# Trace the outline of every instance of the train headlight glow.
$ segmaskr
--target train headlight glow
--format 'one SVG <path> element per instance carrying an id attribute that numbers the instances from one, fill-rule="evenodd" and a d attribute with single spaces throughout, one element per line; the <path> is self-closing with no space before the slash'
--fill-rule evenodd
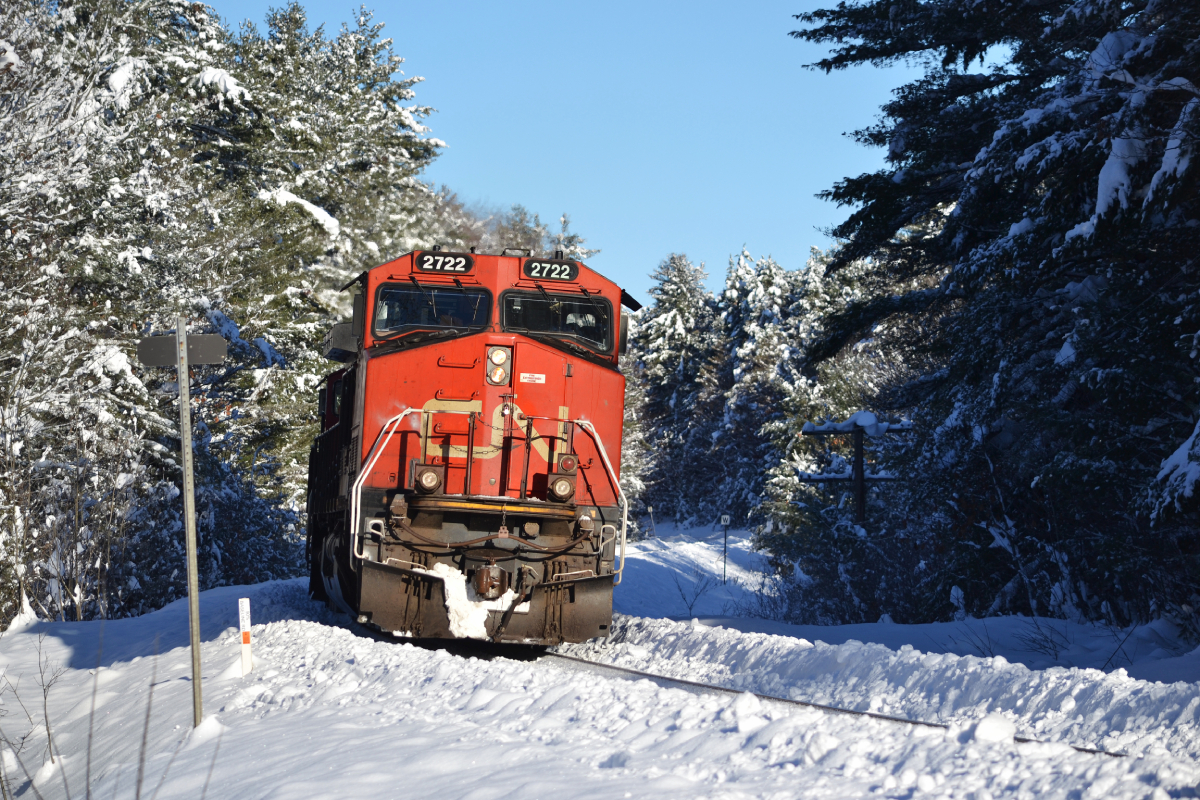
<path id="1" fill-rule="evenodd" d="M 491 346 L 487 348 L 485 366 L 487 367 L 486 378 L 489 384 L 499 386 L 507 385 L 510 381 L 512 365 L 512 357 L 511 348 L 502 346 Z"/>

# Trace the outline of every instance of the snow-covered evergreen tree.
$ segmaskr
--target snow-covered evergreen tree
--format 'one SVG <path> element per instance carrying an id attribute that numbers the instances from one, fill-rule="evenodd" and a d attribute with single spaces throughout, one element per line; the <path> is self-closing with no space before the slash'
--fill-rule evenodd
<path id="1" fill-rule="evenodd" d="M 647 477 L 654 464 L 654 455 L 647 438 L 646 424 L 643 419 L 645 406 L 645 385 L 642 367 L 635 354 L 631 353 L 622 357 L 620 366 L 626 380 L 621 450 L 620 481 L 629 506 L 629 519 L 633 536 L 640 536 L 646 528 L 641 522 L 641 518 L 646 512 L 645 494 Z M 633 313 L 630 320 L 631 336 L 635 335 L 638 315 Z"/>
<path id="2" fill-rule="evenodd" d="M 725 510 L 741 524 L 761 500 L 765 472 L 779 460 L 769 431 L 782 417 L 782 401 L 787 391 L 790 353 L 784 314 L 791 302 L 793 277 L 770 257 L 755 261 L 745 249 L 736 257 L 731 257 L 724 290 L 717 301 L 725 338 L 720 384 L 724 391 L 724 415 L 711 454 L 722 470 L 721 493 Z"/>
<path id="3" fill-rule="evenodd" d="M 847 340 L 883 325 L 921 374 L 899 374 L 865 388 L 879 410 L 912 411 L 917 425 L 909 455 L 896 459 L 907 477 L 875 524 L 907 540 L 918 567 L 900 564 L 891 581 L 917 586 L 912 612 L 921 616 L 1014 611 L 1084 615 L 1124 623 L 1166 614 L 1194 627 L 1200 569 L 1194 435 L 1199 399 L 1193 333 L 1200 328 L 1200 285 L 1193 261 L 1200 239 L 1200 198 L 1190 169 L 1199 127 L 1200 11 L 1192 4 L 1147 0 L 1022 0 L 1004 3 L 946 0 L 917 4 L 865 0 L 802 14 L 800 38 L 833 46 L 821 70 L 916 59 L 926 67 L 922 78 L 898 89 L 878 125 L 854 134 L 861 142 L 887 148 L 887 168 L 837 183 L 825 196 L 859 208 L 834 232 L 846 240 L 828 268 L 863 263 L 866 301 L 826 319 L 813 357 L 833 358 Z"/>
<path id="4" fill-rule="evenodd" d="M 586 241 L 582 236 L 570 230 L 570 220 L 568 215 L 565 213 L 560 216 L 560 232 L 547 236 L 546 251 L 552 254 L 556 252 L 562 252 L 564 258 L 578 260 L 586 260 L 600 253 L 600 249 L 593 249 L 585 247 Z"/>
<path id="5" fill-rule="evenodd" d="M 513 206 L 506 212 L 495 217 L 492 225 L 484 241 L 484 250 L 500 252 L 507 248 L 528 250 L 534 254 L 542 254 L 550 231 L 536 213 L 531 214 L 527 209 L 518 204 Z"/>
<path id="6" fill-rule="evenodd" d="M 417 246 L 480 238 L 485 227 L 452 196 L 418 181 L 439 146 L 420 122 L 428 110 L 412 103 L 415 79 L 396 77 L 401 61 L 367 12 L 332 38 L 309 30 L 296 3 L 272 12 L 262 35 L 251 25 L 231 34 L 204 5 L 174 0 L 102 0 L 87 7 L 18 0 L 0 9 L 0 312 L 0 617 L 17 612 L 22 589 L 46 616 L 119 616 L 155 607 L 183 593 L 184 577 L 176 456 L 177 393 L 172 372 L 139 368 L 131 356 L 140 336 L 173 331 L 177 312 L 189 316 L 193 331 L 219 331 L 231 344 L 226 365 L 195 368 L 193 379 L 202 586 L 278 577 L 298 570 L 299 514 L 314 389 L 326 366 L 316 355 L 316 343 L 347 302 L 335 289 L 357 271 Z"/>
<path id="7" fill-rule="evenodd" d="M 722 395 L 717 379 L 723 350 L 714 297 L 704 288 L 705 271 L 677 253 L 662 261 L 651 277 L 657 282 L 649 291 L 653 304 L 639 312 L 639 321 L 630 352 L 637 358 L 645 398 L 642 415 L 645 439 L 654 453 L 653 465 L 646 479 L 646 502 L 658 508 L 657 517 L 682 522 L 708 522 L 714 514 L 719 514 L 724 500 L 713 490 L 722 472 L 712 457 L 713 440 L 718 433 Z"/>
<path id="8" fill-rule="evenodd" d="M 827 269 L 838 253 L 814 250 L 804 270 L 794 273 L 782 330 L 788 344 L 788 380 L 781 384 L 780 412 L 763 427 L 773 444 L 775 454 L 766 472 L 757 538 L 781 576 L 774 610 L 797 622 L 822 623 L 874 621 L 885 612 L 900 620 L 914 617 L 914 580 L 897 580 L 897 575 L 910 575 L 917 562 L 910 543 L 888 525 L 876 524 L 895 500 L 895 484 L 873 484 L 868 494 L 870 525 L 856 524 L 849 485 L 840 482 L 816 483 L 801 480 L 808 475 L 849 475 L 853 437 L 813 437 L 800 435 L 805 422 L 844 421 L 857 411 L 895 407 L 888 391 L 920 374 L 904 338 L 915 321 L 902 311 L 913 298 L 880 293 L 868 278 L 873 265 L 859 260 L 832 271 Z M 868 473 L 876 473 L 905 452 L 908 438 L 869 437 L 866 448 Z M 881 302 L 888 305 L 892 312 L 887 323 L 862 323 Z"/>
<path id="9" fill-rule="evenodd" d="M 484 252 L 501 252 L 507 248 L 527 250 L 538 256 L 548 257 L 557 252 L 562 252 L 564 258 L 585 261 L 601 251 L 586 247 L 586 239 L 570 229 L 570 217 L 565 213 L 559 217 L 559 232 L 554 232 L 540 220 L 540 216 L 517 204 L 506 211 L 493 214 L 479 224 L 476 242 Z"/>

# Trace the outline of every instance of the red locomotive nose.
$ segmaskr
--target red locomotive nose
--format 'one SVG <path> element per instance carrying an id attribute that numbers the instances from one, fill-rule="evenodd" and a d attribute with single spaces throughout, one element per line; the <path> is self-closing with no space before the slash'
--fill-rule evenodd
<path id="1" fill-rule="evenodd" d="M 638 307 L 616 284 L 572 258 L 523 256 L 435 250 L 414 252 L 366 271 L 345 288 L 357 287 L 350 321 L 333 326 L 322 353 L 342 366 L 327 379 L 318 399 L 321 432 L 310 451 L 308 550 L 310 591 L 373 628 L 424 638 L 470 638 L 543 645 L 584 641 L 610 632 L 613 594 L 624 564 L 626 509 L 619 474 L 625 382 L 619 368 L 628 333 L 627 317 L 618 306 Z M 445 599 L 469 604 L 470 614 L 451 613 Z"/>

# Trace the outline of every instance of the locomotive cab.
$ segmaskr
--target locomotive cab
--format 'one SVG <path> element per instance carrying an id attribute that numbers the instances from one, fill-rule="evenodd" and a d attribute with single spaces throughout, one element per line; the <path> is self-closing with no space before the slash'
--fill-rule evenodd
<path id="1" fill-rule="evenodd" d="M 317 396 L 321 431 L 310 452 L 308 550 L 311 592 L 378 629 L 418 638 L 472 638 L 542 645 L 605 636 L 611 623 L 612 593 L 623 569 L 627 508 L 618 475 L 625 383 L 617 364 L 628 332 L 620 306 L 638 307 L 628 294 L 584 264 L 573 260 L 432 251 L 413 252 L 362 274 L 346 288 L 356 290 L 352 321 L 335 325 L 324 339 L 324 355 L 344 365 L 328 376 Z"/>

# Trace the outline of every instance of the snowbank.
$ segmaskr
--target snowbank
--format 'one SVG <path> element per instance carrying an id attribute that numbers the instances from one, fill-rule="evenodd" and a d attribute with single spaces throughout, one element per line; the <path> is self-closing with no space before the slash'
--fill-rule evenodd
<path id="1" fill-rule="evenodd" d="M 211 590 L 201 597 L 206 718 L 191 731 L 190 673 L 183 602 L 138 619 L 98 623 L 42 623 L 0 639 L 0 667 L 34 700 L 39 654 L 68 668 L 50 691 L 50 717 L 73 796 L 83 796 L 90 737 L 93 795 L 129 799 L 137 794 L 142 731 L 148 743 L 141 795 L 165 798 L 375 798 L 518 797 L 625 798 L 917 796 L 1133 800 L 1189 795 L 1200 777 L 1195 761 L 1148 748 L 1146 758 L 1117 759 L 1079 753 L 1061 745 L 1015 745 L 1011 732 L 1029 725 L 1032 694 L 1014 711 L 997 702 L 987 714 L 942 731 L 768 703 L 749 695 L 698 693 L 603 674 L 553 661 L 481 660 L 358 636 L 304 594 L 304 580 Z M 579 648 L 595 659 L 646 664 L 698 678 L 719 676 L 721 658 L 749 684 L 759 679 L 776 692 L 827 686 L 830 697 L 867 704 L 877 689 L 891 687 L 885 703 L 908 702 L 910 710 L 966 708 L 962 693 L 996 691 L 1015 697 L 1015 668 L 1002 662 L 891 651 L 880 646 L 835 647 L 676 622 L 624 618 L 619 631 L 625 642 Z M 1103 719 L 1159 717 L 1173 690 L 1156 694 L 1126 677 L 1124 691 Z M 38 790 L 46 798 L 66 796 L 58 769 L 43 767 L 37 726 L 19 760 L 6 758 L 19 790 L 24 769 L 39 773 Z M 241 656 L 236 619 L 238 596 L 251 597 L 256 669 L 246 678 L 230 668 Z M 1102 724 L 1091 704 L 1114 676 L 1072 676 L 1062 669 L 1089 727 Z M 1194 730 L 1194 723 L 1174 715 L 1181 732 Z M 151 685 L 154 691 L 149 726 L 144 728 Z"/>
<path id="2" fill-rule="evenodd" d="M 306 598 L 303 579 L 210 590 L 200 597 L 205 722 L 193 731 L 186 603 L 182 600 L 144 617 L 97 623 L 37 623 L 29 612 L 0 639 L 0 669 L 12 685 L 0 693 L 6 707 L 18 697 L 35 713 L 5 716 L 3 733 L 12 740 L 29 735 L 21 751 L 0 753 L 18 791 L 31 778 L 43 798 L 64 797 L 64 771 L 73 796 L 84 796 L 90 736 L 92 791 L 97 797 L 132 798 L 138 794 L 139 750 L 145 733 L 143 797 L 178 798 L 391 798 L 498 797 L 828 798 L 842 796 L 1004 798 L 1139 800 L 1191 796 L 1200 778 L 1200 684 L 1141 681 L 1124 672 L 1071 667 L 1031 668 L 1003 656 L 1028 645 L 1032 620 L 976 620 L 929 626 L 877 624 L 820 628 L 733 617 L 677 620 L 619 615 L 611 639 L 560 648 L 564 654 L 737 689 L 950 725 L 947 731 L 824 712 L 738 695 L 691 691 L 552 659 L 473 658 L 360 636 L 339 616 Z M 635 544 L 616 598 L 618 609 L 677 614 L 693 581 L 709 582 L 692 605 L 701 614 L 746 602 L 761 557 L 750 550 L 745 532 L 730 531 L 730 583 L 719 585 L 723 532 L 660 530 L 664 537 Z M 1170 677 L 1199 675 L 1200 653 L 1172 655 L 1173 630 L 1151 625 L 1124 633 L 1118 647 L 1135 669 Z M 1112 656 L 1114 632 L 1057 622 L 1055 652 L 1025 651 L 1026 660 L 1095 662 Z M 38 662 L 64 667 L 48 696 L 59 766 L 46 761 Z M 251 598 L 255 672 L 241 675 L 237 599 Z M 1130 753 L 1137 757 L 1115 758 L 1078 753 L 1065 742 Z M 468 625 L 477 603 L 465 588 L 458 604 Z M 1019 744 L 1014 735 L 1045 740 L 1049 744 Z M 998 655 L 945 652 L 975 648 Z"/>
<path id="3" fill-rule="evenodd" d="M 1021 736 L 1134 754 L 1168 754 L 1200 759 L 1200 684 L 1179 682 L 1168 685 L 1133 679 L 1122 668 L 1107 674 L 1095 669 L 1061 668 L 1033 670 L 999 656 L 989 658 L 922 652 L 906 644 L 897 649 L 851 640 L 835 645 L 803 639 L 706 627 L 697 620 L 689 622 L 621 617 L 614 624 L 612 641 L 620 644 L 615 647 L 588 643 L 563 647 L 565 653 L 658 674 L 717 684 L 730 688 L 925 721 L 969 725 L 995 712 L 1014 720 Z"/>

